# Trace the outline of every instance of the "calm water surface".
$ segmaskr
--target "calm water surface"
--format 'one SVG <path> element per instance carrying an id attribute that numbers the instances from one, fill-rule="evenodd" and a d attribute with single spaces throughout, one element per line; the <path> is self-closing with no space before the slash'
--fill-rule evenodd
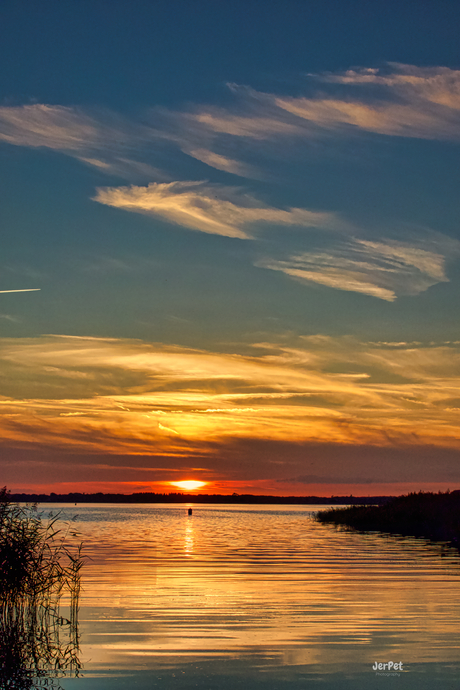
<path id="1" fill-rule="evenodd" d="M 186 505 L 54 505 L 64 519 L 78 515 L 76 524 L 90 559 L 84 567 L 79 622 L 83 677 L 62 679 L 61 686 L 72 690 L 150 688 L 205 689 L 246 688 L 283 689 L 311 686 L 322 688 L 460 688 L 460 557 L 454 549 L 413 539 L 341 531 L 313 521 L 312 512 L 325 506 L 258 506 L 193 505 L 193 515 L 188 517 Z M 396 675 L 376 675 L 374 662 L 403 662 L 403 670 Z"/>

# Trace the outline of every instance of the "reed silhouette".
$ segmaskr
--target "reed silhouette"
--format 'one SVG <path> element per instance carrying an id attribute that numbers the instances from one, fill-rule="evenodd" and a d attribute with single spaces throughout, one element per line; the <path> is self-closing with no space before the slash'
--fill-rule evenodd
<path id="1" fill-rule="evenodd" d="M 0 689 L 30 690 L 42 685 L 39 679 L 49 678 L 55 688 L 60 687 L 58 678 L 69 674 L 78 676 L 81 666 L 79 659 L 78 608 L 80 588 L 80 573 L 84 560 L 81 543 L 72 548 L 68 544 L 68 537 L 79 537 L 68 522 L 65 530 L 55 527 L 60 515 L 50 516 L 45 522 L 34 504 L 24 507 L 10 501 L 8 490 L 4 486 L 0 491 Z M 68 615 L 64 617 L 61 612 L 64 607 Z"/>
<path id="2" fill-rule="evenodd" d="M 318 512 L 315 516 L 316 520 L 322 523 L 333 523 L 340 526 L 349 527 L 362 531 L 378 531 L 406 536 L 422 537 L 435 541 L 442 541 L 447 542 L 456 547 L 460 547 L 460 490 L 449 492 L 415 492 L 394 498 L 382 505 L 350 506 L 343 508 L 335 508 Z"/>

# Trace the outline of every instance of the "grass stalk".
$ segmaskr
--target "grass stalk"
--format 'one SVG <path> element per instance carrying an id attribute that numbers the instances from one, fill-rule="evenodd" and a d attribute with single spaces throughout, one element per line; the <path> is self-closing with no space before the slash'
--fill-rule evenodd
<path id="1" fill-rule="evenodd" d="M 81 544 L 73 547 L 68 546 L 69 536 L 79 537 L 68 522 L 65 530 L 58 527 L 59 515 L 49 516 L 46 522 L 38 512 L 36 505 L 22 506 L 9 500 L 9 493 L 4 486 L 0 491 L 0 688 L 18 687 L 26 689 L 34 687 L 34 679 L 45 675 L 58 677 L 71 672 L 77 676 L 80 668 L 78 634 L 78 607 L 82 566 L 84 561 Z M 64 617 L 61 613 L 64 597 L 69 603 L 69 617 Z"/>

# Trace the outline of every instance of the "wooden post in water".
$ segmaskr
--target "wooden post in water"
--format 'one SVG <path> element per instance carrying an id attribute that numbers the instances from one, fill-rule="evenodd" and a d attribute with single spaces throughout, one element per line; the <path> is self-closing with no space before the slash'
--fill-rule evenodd
<path id="1" fill-rule="evenodd" d="M 192 514 L 192 508 L 189 508 L 188 511 L 188 515 L 191 516 Z"/>

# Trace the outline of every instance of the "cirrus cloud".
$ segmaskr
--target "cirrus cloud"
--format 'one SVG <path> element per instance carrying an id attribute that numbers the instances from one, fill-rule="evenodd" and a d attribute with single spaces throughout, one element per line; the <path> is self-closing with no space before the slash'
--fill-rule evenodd
<path id="1" fill-rule="evenodd" d="M 247 354 L 216 352 L 130 340 L 56 336 L 0 339 L 0 361 L 2 368 L 2 387 L 0 427 L 2 442 L 22 446 L 49 444 L 57 448 L 79 448 L 87 453 L 187 454 L 191 444 L 206 455 L 208 443 L 224 445 L 238 438 L 280 441 L 387 446 L 433 444 L 444 447 L 458 448 L 460 437 L 459 419 L 460 343 L 407 343 L 363 342 L 351 337 L 334 338 L 319 335 L 299 338 L 289 343 L 256 342 Z"/>
<path id="2" fill-rule="evenodd" d="M 412 243 L 391 240 L 375 241 L 353 238 L 321 252 L 311 251 L 293 255 L 284 260 L 266 258 L 260 259 L 256 265 L 265 268 L 282 272 L 295 279 L 309 283 L 315 283 L 337 289 L 361 293 L 389 301 L 394 301 L 398 295 L 416 295 L 441 282 L 449 282 L 444 270 L 447 259 L 459 253 L 460 243 L 449 238 L 437 235 L 435 240 L 422 239 Z"/>
<path id="3" fill-rule="evenodd" d="M 105 205 L 164 218 L 169 222 L 206 233 L 241 239 L 251 239 L 252 235 L 246 226 L 262 223 L 307 227 L 339 228 L 345 224 L 333 213 L 315 211 L 299 208 L 278 209 L 263 204 L 250 195 L 234 188 L 211 184 L 201 181 L 178 181 L 170 183 L 153 183 L 145 187 L 136 186 L 98 189 L 94 200 Z"/>
<path id="4" fill-rule="evenodd" d="M 196 126 L 215 134 L 224 134 L 249 140 L 263 141 L 272 138 L 304 138 L 317 137 L 323 132 L 335 132 L 343 136 L 362 131 L 385 135 L 427 139 L 460 140 L 460 71 L 444 67 L 423 68 L 391 62 L 384 69 L 366 68 L 339 73 L 309 74 L 305 90 L 312 91 L 312 85 L 322 83 L 322 91 L 309 95 L 291 96 L 260 92 L 252 88 L 229 85 L 237 100 L 232 109 L 206 107 L 185 116 L 184 123 L 192 118 Z M 340 90 L 334 89 L 339 84 Z"/>

